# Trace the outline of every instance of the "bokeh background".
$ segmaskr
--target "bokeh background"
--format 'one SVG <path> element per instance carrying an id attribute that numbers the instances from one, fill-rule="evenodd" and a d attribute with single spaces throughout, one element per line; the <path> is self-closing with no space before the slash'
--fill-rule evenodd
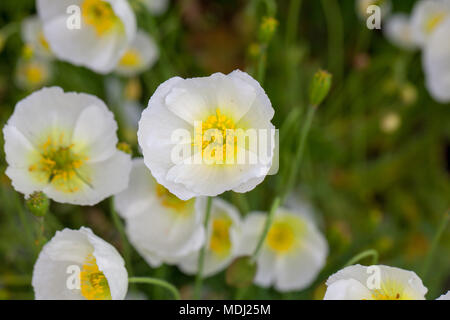
<path id="1" fill-rule="evenodd" d="M 447 228 L 438 244 L 429 269 L 424 268 L 432 242 L 450 202 L 449 164 L 450 152 L 450 106 L 434 102 L 425 88 L 420 52 L 406 52 L 390 44 L 380 30 L 369 30 L 356 13 L 354 0 L 305 0 L 301 1 L 243 0 L 181 0 L 170 2 L 169 10 L 157 17 L 135 5 L 140 27 L 154 37 L 160 50 L 160 58 L 154 66 L 139 77 L 128 79 L 112 75 L 102 76 L 83 68 L 58 61 L 51 62 L 52 77 L 44 85 L 60 85 L 64 90 L 90 93 L 101 97 L 115 113 L 119 124 L 119 138 L 133 147 L 134 155 L 139 156 L 135 131 L 136 105 L 143 109 L 158 85 L 172 76 L 192 77 L 205 76 L 218 71 L 226 73 L 238 68 L 255 75 L 261 60 L 266 66 L 263 85 L 275 109 L 274 123 L 280 130 L 280 173 L 270 177 L 247 195 L 248 208 L 242 208 L 242 202 L 230 193 L 223 196 L 236 204 L 243 210 L 267 210 L 276 188 L 284 182 L 283 177 L 293 158 L 294 147 L 298 142 L 301 122 L 307 105 L 308 86 L 314 72 L 322 67 L 333 74 L 333 86 L 329 96 L 317 111 L 297 179 L 295 194 L 302 197 L 313 206 L 329 243 L 330 251 L 326 266 L 312 285 L 306 290 L 284 294 L 253 286 L 246 292 L 244 298 L 255 299 L 322 299 L 325 289 L 324 282 L 328 276 L 341 268 L 352 256 L 366 249 L 376 249 L 380 256 L 380 263 L 416 271 L 429 289 L 428 298 L 435 298 L 450 289 L 450 233 Z M 0 299 L 34 299 L 30 282 L 33 266 L 41 247 L 56 231 L 65 227 L 76 228 L 88 225 L 98 235 L 121 250 L 123 244 L 110 216 L 108 200 L 91 208 L 52 203 L 51 212 L 43 219 L 36 218 L 25 209 L 23 196 L 15 191 L 5 173 L 6 164 L 2 146 L 0 150 Z M 0 32 L 7 29 L 10 34 L 5 43 L 0 45 L 0 128 L 12 113 L 17 102 L 33 91 L 17 84 L 18 61 L 26 54 L 20 32 L 20 21 L 36 12 L 34 0 L 1 0 L 0 5 Z M 185 297 L 190 297 L 194 278 L 183 275 L 176 267 L 164 266 L 157 269 L 151 269 L 137 253 L 132 253 L 133 268 L 136 275 L 161 277 L 175 284 Z M 205 298 L 235 298 L 236 290 L 227 286 L 223 272 L 205 281 Z M 266 51 L 259 42 L 258 34 L 262 18 L 272 14 L 278 21 L 278 28 Z M 131 290 L 149 299 L 170 298 L 169 294 L 159 288 L 135 286 Z M 394 0 L 393 11 L 410 13 L 414 0 Z M 135 101 L 132 107 L 126 101 Z"/>

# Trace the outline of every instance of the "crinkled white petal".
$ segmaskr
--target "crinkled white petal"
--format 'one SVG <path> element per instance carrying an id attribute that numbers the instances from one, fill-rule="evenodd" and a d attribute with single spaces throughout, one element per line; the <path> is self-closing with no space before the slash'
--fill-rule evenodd
<path id="1" fill-rule="evenodd" d="M 55 55 L 60 59 L 71 63 L 77 65 L 86 67 L 103 74 L 111 72 L 114 68 L 125 50 L 134 38 L 136 33 L 136 20 L 133 12 L 130 6 L 126 0 L 104 0 L 110 3 L 114 12 L 122 23 L 103 35 L 98 35 L 94 27 L 85 23 L 81 16 L 81 27 L 78 29 L 74 28 L 70 29 L 67 27 L 68 15 L 66 11 L 70 5 L 82 6 L 83 0 L 38 0 L 37 3 L 38 12 L 44 25 L 44 33 Z"/>
<path id="2" fill-rule="evenodd" d="M 427 288 L 423 286 L 421 279 L 413 272 L 389 266 L 381 265 L 366 267 L 367 266 L 357 265 L 349 266 L 330 276 L 326 283 L 329 288 L 335 283 L 339 281 L 352 279 L 358 281 L 363 286 L 369 290 L 374 283 L 373 281 L 378 278 L 378 271 L 381 289 L 385 284 L 393 283 L 398 290 L 400 295 L 407 299 L 416 300 L 424 300 L 427 292 Z M 333 288 L 333 295 L 340 295 Z M 362 299 L 366 299 L 366 295 L 359 298 Z M 341 288 L 346 288 L 346 286 L 341 286 Z M 371 295 L 373 292 L 371 289 L 370 291 Z M 353 298 L 357 298 L 355 295 Z"/>
<path id="3" fill-rule="evenodd" d="M 81 268 L 87 257 L 92 253 L 95 257 L 99 270 L 102 271 L 107 279 L 111 294 L 112 299 L 124 299 L 127 292 L 128 284 L 128 275 L 122 258 L 115 248 L 100 238 L 93 234 L 91 230 L 83 227 L 79 230 L 75 230 L 65 229 L 57 232 L 53 238 L 45 245 L 39 255 L 33 271 L 32 283 L 35 293 L 36 300 L 67 300 L 84 299 L 79 289 L 69 289 L 67 285 L 71 273 L 68 273 L 68 267 L 73 266 L 77 266 Z"/>
<path id="4" fill-rule="evenodd" d="M 450 1 L 446 0 L 421 0 L 416 3 L 411 15 L 411 30 L 414 41 L 418 46 L 425 47 L 430 37 L 435 31 L 437 27 L 449 17 L 450 13 Z"/>
<path id="5" fill-rule="evenodd" d="M 442 295 L 438 298 L 435 300 L 450 300 L 450 291 L 446 292 L 448 293 Z"/>
<path id="6" fill-rule="evenodd" d="M 450 33 L 450 18 L 449 18 L 439 26 L 430 37 L 428 42 L 424 49 L 423 56 L 423 62 L 426 79 L 427 88 L 434 99 L 442 103 L 446 103 L 450 101 L 450 43 L 448 40 L 448 36 Z"/>
<path id="7" fill-rule="evenodd" d="M 241 222 L 239 214 L 236 208 L 227 202 L 219 198 L 214 198 L 212 201 L 210 222 L 208 228 L 208 239 L 206 243 L 206 247 L 203 270 L 203 275 L 206 277 L 211 276 L 225 269 L 231 262 L 238 252 L 241 232 Z M 231 245 L 229 253 L 224 256 L 218 255 L 210 249 L 210 243 L 212 231 L 212 227 L 214 218 L 226 217 L 232 220 L 232 224 L 229 230 L 229 234 Z M 178 266 L 184 272 L 188 274 L 193 274 L 197 273 L 198 267 L 198 260 L 199 250 L 193 253 L 180 259 Z M 205 211 L 206 207 L 206 199 L 201 197 L 200 202 L 199 210 Z"/>
<path id="8" fill-rule="evenodd" d="M 412 34 L 411 26 L 409 17 L 405 14 L 396 14 L 389 17 L 383 27 L 385 35 L 389 39 L 391 43 L 403 49 L 408 50 L 413 50 L 417 48 L 417 46 L 413 39 Z"/>
<path id="9" fill-rule="evenodd" d="M 195 155 L 186 155 L 182 161 L 176 163 L 171 156 L 174 151 L 178 141 L 171 139 L 173 133 L 180 129 L 192 135 L 194 131 L 194 124 L 198 121 L 205 121 L 209 115 L 216 115 L 216 109 L 220 108 L 221 114 L 234 119 L 238 128 L 247 129 L 273 129 L 271 122 L 274 112 L 267 96 L 256 80 L 245 73 L 240 71 L 235 71 L 228 75 L 217 73 L 205 78 L 182 79 L 177 77 L 168 80 L 159 87 L 150 100 L 148 107 L 143 113 L 139 124 L 138 139 L 144 155 L 145 162 L 158 182 L 164 186 L 181 199 L 186 200 L 196 196 L 215 196 L 229 190 L 244 192 L 251 190 L 264 179 L 271 166 L 273 155 L 274 145 L 269 149 L 266 163 L 261 162 L 244 164 L 219 165 L 195 164 Z M 271 130 L 267 141 L 272 141 L 271 136 L 275 133 Z M 256 152 L 248 150 L 248 154 Z"/>
<path id="10" fill-rule="evenodd" d="M 336 281 L 329 285 L 325 294 L 324 300 L 373 300 L 372 295 L 369 289 L 358 281 L 354 279 L 342 279 Z"/>
<path id="11" fill-rule="evenodd" d="M 138 31 L 133 41 L 129 46 L 124 53 L 125 55 L 129 51 L 137 57 L 136 65 L 127 65 L 122 62 L 123 55 L 117 65 L 115 70 L 119 75 L 128 76 L 134 76 L 149 69 L 157 60 L 159 56 L 159 50 L 155 42 L 151 36 L 145 32 L 141 31 Z"/>

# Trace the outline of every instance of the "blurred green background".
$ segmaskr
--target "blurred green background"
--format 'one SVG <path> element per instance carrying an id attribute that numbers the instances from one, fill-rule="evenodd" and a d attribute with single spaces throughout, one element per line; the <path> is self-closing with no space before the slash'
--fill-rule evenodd
<path id="1" fill-rule="evenodd" d="M 376 249 L 380 255 L 380 263 L 415 271 L 429 290 L 428 298 L 435 298 L 450 289 L 450 233 L 447 228 L 437 247 L 429 271 L 424 270 L 424 264 L 436 233 L 450 202 L 449 164 L 450 152 L 450 106 L 433 102 L 425 87 L 420 52 L 406 52 L 390 44 L 379 30 L 369 30 L 356 14 L 354 0 L 293 0 L 289 1 L 255 0 L 181 0 L 171 2 L 168 12 L 156 18 L 135 5 L 140 26 L 155 38 L 160 49 L 160 58 L 155 66 L 137 78 L 129 80 L 112 75 L 102 76 L 85 69 L 58 61 L 52 62 L 53 76 L 48 85 L 58 85 L 65 90 L 92 93 L 105 100 L 114 111 L 119 122 L 119 138 L 133 146 L 135 156 L 139 156 L 134 129 L 124 118 L 125 106 L 114 95 L 131 96 L 144 106 L 158 85 L 172 76 L 192 77 L 205 76 L 218 71 L 226 73 L 238 68 L 256 76 L 261 62 L 266 66 L 263 85 L 275 109 L 274 123 L 280 130 L 280 170 L 278 175 L 267 177 L 265 181 L 247 195 L 250 210 L 267 210 L 276 190 L 284 181 L 284 174 L 292 161 L 307 103 L 307 90 L 313 73 L 322 67 L 333 74 L 333 87 L 329 96 L 317 111 L 297 179 L 297 191 L 315 207 L 330 246 L 330 253 L 326 266 L 313 284 L 306 290 L 284 294 L 254 286 L 247 291 L 244 299 L 322 299 L 325 288 L 324 282 L 328 276 L 341 268 L 352 256 L 366 249 Z M 52 203 L 51 212 L 44 220 L 32 216 L 23 205 L 23 196 L 15 192 L 4 173 L 6 166 L 4 152 L 0 149 L 0 299 L 34 299 L 30 283 L 33 266 L 41 247 L 56 231 L 65 227 L 76 228 L 87 225 L 98 235 L 121 250 L 123 244 L 110 216 L 108 200 L 94 207 L 82 207 Z M 36 12 L 34 0 L 1 0 L 0 5 L 0 30 L 6 26 L 13 31 L 0 52 L 0 124 L 1 128 L 12 113 L 16 103 L 31 92 L 19 88 L 14 81 L 18 59 L 24 52 L 20 32 L 20 21 Z M 137 253 L 132 252 L 134 275 L 162 277 L 180 288 L 183 296 L 189 298 L 194 278 L 183 275 L 176 267 L 165 266 L 152 270 Z M 237 290 L 226 286 L 223 272 L 205 281 L 206 298 L 234 298 Z M 272 14 L 279 22 L 278 28 L 267 50 L 259 43 L 258 29 L 263 17 Z M 151 299 L 170 298 L 169 294 L 158 288 L 139 286 L 130 289 L 138 289 Z M 394 11 L 409 13 L 415 0 L 402 0 L 393 2 Z M 239 198 L 227 193 L 224 197 L 240 205 Z M 114 81 L 120 84 L 111 94 L 110 83 Z"/>

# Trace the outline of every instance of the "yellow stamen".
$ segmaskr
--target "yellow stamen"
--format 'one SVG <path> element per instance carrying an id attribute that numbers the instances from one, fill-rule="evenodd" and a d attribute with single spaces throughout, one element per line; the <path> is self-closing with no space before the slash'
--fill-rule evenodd
<path id="1" fill-rule="evenodd" d="M 85 23 L 94 27 L 98 36 L 101 36 L 108 32 L 112 30 L 115 25 L 120 21 L 112 8 L 111 4 L 105 1 L 101 0 L 84 0 L 82 4 L 82 14 Z"/>
<path id="2" fill-rule="evenodd" d="M 32 85 L 40 84 L 43 80 L 45 76 L 45 72 L 43 68 L 41 66 L 34 64 L 30 64 L 25 67 L 24 71 L 26 80 Z"/>
<path id="3" fill-rule="evenodd" d="M 435 28 L 447 17 L 446 13 L 440 12 L 435 14 L 426 21 L 424 27 L 427 34 L 428 34 L 432 33 Z"/>
<path id="4" fill-rule="evenodd" d="M 172 209 L 173 209 L 178 212 L 181 212 L 186 211 L 185 210 L 188 205 L 192 203 L 192 201 L 185 201 L 181 200 L 173 194 L 163 186 L 157 183 L 156 188 L 156 194 L 159 199 L 161 204 L 166 207 Z"/>
<path id="5" fill-rule="evenodd" d="M 273 250 L 278 253 L 284 253 L 288 251 L 293 247 L 295 240 L 295 235 L 293 227 L 286 221 L 278 221 L 273 224 L 268 233 L 266 241 L 268 246 Z"/>
<path id="6" fill-rule="evenodd" d="M 81 293 L 86 299 L 91 300 L 111 300 L 111 294 L 109 286 L 108 281 L 103 272 L 99 270 L 95 257 L 91 254 L 89 254 L 84 263 L 81 270 L 80 275 L 80 279 Z"/>
<path id="7" fill-rule="evenodd" d="M 139 65 L 141 61 L 140 53 L 133 49 L 130 49 L 126 51 L 119 62 L 120 65 L 126 67 L 134 67 Z"/>
<path id="8" fill-rule="evenodd" d="M 227 256 L 231 248 L 230 232 L 230 228 L 232 225 L 232 221 L 227 217 L 223 217 L 221 218 L 217 218 L 213 220 L 212 225 L 212 230 L 210 242 L 210 249 L 216 254 L 222 256 Z"/>

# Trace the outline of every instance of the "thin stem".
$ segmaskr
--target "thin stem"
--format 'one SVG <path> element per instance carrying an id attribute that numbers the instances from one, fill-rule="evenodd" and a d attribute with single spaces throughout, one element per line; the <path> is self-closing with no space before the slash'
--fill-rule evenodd
<path id="1" fill-rule="evenodd" d="M 306 142 L 317 107 L 310 106 L 307 113 L 305 121 L 303 124 L 300 135 L 300 140 L 296 150 L 295 156 L 292 165 L 291 169 L 288 173 L 286 186 L 282 195 L 283 201 L 287 194 L 292 188 L 298 173 L 299 168 L 302 161 L 304 151 Z"/>
<path id="2" fill-rule="evenodd" d="M 252 256 L 253 261 L 256 261 L 261 249 L 264 242 L 270 229 L 273 219 L 274 215 L 280 204 L 280 197 L 276 197 L 273 201 L 267 218 L 264 227 L 263 231 L 254 252 Z"/>
<path id="3" fill-rule="evenodd" d="M 298 24 L 302 0 L 291 0 L 289 5 L 289 9 L 287 21 L 286 32 L 286 42 L 287 46 L 288 46 L 295 42 L 295 41 L 297 34 Z"/>
<path id="4" fill-rule="evenodd" d="M 432 241 L 431 247 L 425 260 L 423 265 L 422 272 L 423 278 L 426 278 L 427 275 L 435 254 L 438 245 L 441 238 L 444 233 L 444 232 L 447 227 L 450 220 L 450 211 L 447 211 L 444 215 L 436 233 Z"/>
<path id="5" fill-rule="evenodd" d="M 345 267 L 352 265 L 361 260 L 367 257 L 373 256 L 372 257 L 372 264 L 375 265 L 378 263 L 378 259 L 379 255 L 377 251 L 374 249 L 369 249 L 367 250 L 362 252 L 356 255 L 349 260 L 345 265 Z"/>
<path id="6" fill-rule="evenodd" d="M 110 200 L 110 211 L 113 222 L 116 228 L 119 232 L 120 237 L 123 249 L 123 253 L 125 261 L 127 266 L 128 272 L 131 275 L 133 275 L 133 270 L 131 262 L 131 248 L 127 238 L 126 235 L 122 222 L 116 211 L 114 205 L 114 201 L 112 197 Z"/>
<path id="7" fill-rule="evenodd" d="M 195 299 L 199 299 L 203 280 L 202 275 L 203 274 L 204 260 L 206 249 L 206 245 L 207 241 L 205 241 L 205 243 L 202 247 L 199 254 L 198 261 L 198 269 L 195 281 L 195 285 L 194 294 Z M 206 210 L 205 214 L 204 223 L 205 233 L 207 236 L 208 232 L 208 226 L 211 212 L 212 202 L 212 197 L 208 197 L 207 200 Z"/>
<path id="8" fill-rule="evenodd" d="M 256 78 L 257 80 L 260 84 L 262 86 L 264 82 L 265 78 L 266 69 L 267 51 L 267 45 L 262 45 L 261 47 L 261 51 L 259 57 L 257 69 L 257 74 Z"/>
<path id="9" fill-rule="evenodd" d="M 159 286 L 164 288 L 171 292 L 175 300 L 180 300 L 181 298 L 178 290 L 175 286 L 164 280 L 154 278 L 146 277 L 132 277 L 128 279 L 129 284 L 130 283 L 138 283 L 149 284 Z"/>

